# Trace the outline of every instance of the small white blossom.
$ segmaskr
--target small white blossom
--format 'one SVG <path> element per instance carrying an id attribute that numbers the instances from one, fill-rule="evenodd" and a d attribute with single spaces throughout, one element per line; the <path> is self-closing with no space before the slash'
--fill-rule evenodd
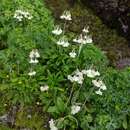
<path id="1" fill-rule="evenodd" d="M 82 31 L 82 32 L 87 33 L 89 33 L 89 25 L 88 27 L 84 27 Z"/>
<path id="2" fill-rule="evenodd" d="M 20 10 L 16 10 L 14 14 L 14 18 L 15 18 L 20 22 L 25 18 L 29 20 L 32 19 L 32 15 L 28 12 Z"/>
<path id="3" fill-rule="evenodd" d="M 82 34 L 80 36 L 74 39 L 73 38 L 73 42 L 75 42 L 81 44 L 85 41 L 82 40 L 84 40 Z"/>
<path id="4" fill-rule="evenodd" d="M 102 80 L 92 80 L 93 85 L 103 90 L 106 90 L 107 88 L 105 84 L 104 84 Z"/>
<path id="5" fill-rule="evenodd" d="M 78 38 L 74 38 L 73 41 L 74 42 L 76 43 L 80 43 Z"/>
<path id="6" fill-rule="evenodd" d="M 81 107 L 77 105 L 73 105 L 72 107 L 71 105 L 71 114 L 74 115 L 80 111 Z"/>
<path id="7" fill-rule="evenodd" d="M 27 74 L 30 76 L 32 76 L 36 75 L 36 71 L 31 71 Z"/>
<path id="8" fill-rule="evenodd" d="M 49 88 L 49 86 L 47 85 L 43 86 L 40 87 L 41 92 L 47 91 Z"/>
<path id="9" fill-rule="evenodd" d="M 73 42 L 81 44 L 87 44 L 88 43 L 89 44 L 93 42 L 91 37 L 89 36 L 83 36 L 81 33 L 80 36 L 76 38 L 73 39 Z"/>
<path id="10" fill-rule="evenodd" d="M 105 84 L 104 84 L 102 80 L 92 80 L 93 85 L 97 87 L 98 89 L 99 90 L 95 91 L 96 94 L 101 95 L 102 95 L 102 91 L 100 90 L 106 90 L 107 88 Z"/>
<path id="11" fill-rule="evenodd" d="M 70 11 L 64 11 L 62 15 L 61 14 L 60 19 L 64 19 L 70 21 L 72 20 Z"/>
<path id="12" fill-rule="evenodd" d="M 90 36 L 86 36 L 84 37 L 86 42 L 87 43 L 89 44 L 93 42 L 92 38 Z"/>
<path id="13" fill-rule="evenodd" d="M 40 102 L 36 102 L 37 105 L 40 105 Z"/>
<path id="14" fill-rule="evenodd" d="M 88 76 L 88 77 L 93 78 L 97 76 L 100 76 L 100 73 L 99 72 L 94 70 L 95 69 L 91 69 L 87 70 L 82 70 L 82 73 Z"/>
<path id="15" fill-rule="evenodd" d="M 73 51 L 69 53 L 69 54 L 71 58 L 75 58 L 76 56 L 76 52 Z"/>
<path id="16" fill-rule="evenodd" d="M 83 75 L 84 74 L 77 69 L 74 73 L 75 74 L 69 75 L 68 76 L 68 80 L 70 80 L 72 82 L 77 82 L 79 84 L 83 84 L 83 79 L 84 81 Z"/>
<path id="17" fill-rule="evenodd" d="M 57 41 L 57 44 L 63 46 L 64 47 L 68 47 L 69 45 L 69 44 L 68 40 L 63 37 L 64 38 L 59 39 L 59 41 Z"/>
<path id="18" fill-rule="evenodd" d="M 49 122 L 50 130 L 57 130 L 59 129 L 55 126 L 55 122 L 52 118 Z"/>
<path id="19" fill-rule="evenodd" d="M 97 93 L 95 94 L 102 95 L 102 93 L 100 89 L 94 92 Z"/>
<path id="20" fill-rule="evenodd" d="M 31 58 L 29 62 L 30 64 L 34 64 L 32 63 L 37 64 L 39 61 L 37 59 L 33 59 Z"/>
<path id="21" fill-rule="evenodd" d="M 82 34 L 80 34 L 80 36 L 74 39 L 73 38 L 73 42 L 81 44 L 86 44 L 86 40 Z"/>
<path id="22" fill-rule="evenodd" d="M 33 49 L 30 53 L 29 56 L 31 59 L 35 58 L 39 58 L 40 56 L 40 55 L 37 49 Z"/>
<path id="23" fill-rule="evenodd" d="M 55 26 L 53 31 L 51 32 L 56 35 L 60 35 L 62 33 L 62 29 L 58 26 Z"/>
<path id="24" fill-rule="evenodd" d="M 99 88 L 100 88 L 101 84 L 100 82 L 96 80 L 92 80 L 93 85 Z"/>

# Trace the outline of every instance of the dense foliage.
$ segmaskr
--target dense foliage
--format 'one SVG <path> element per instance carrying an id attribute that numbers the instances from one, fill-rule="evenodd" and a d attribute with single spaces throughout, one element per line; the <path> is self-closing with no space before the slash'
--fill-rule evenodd
<path id="1" fill-rule="evenodd" d="M 61 26 L 63 33 L 61 36 L 55 36 L 52 32 L 53 28 L 55 27 L 50 14 L 41 1 L 25 0 L 27 1 L 19 0 L 12 1 L 10 0 L 2 0 L 0 6 L 1 15 L 0 16 L 0 42 L 6 44 L 6 49 L 0 51 L 0 92 L 1 98 L 0 106 L 1 114 L 4 114 L 5 103 L 7 108 L 17 104 L 23 107 L 28 106 L 39 105 L 46 114 L 49 114 L 49 122 L 51 130 L 52 130 L 52 126 L 57 130 L 56 128 L 60 129 L 73 130 L 79 129 L 86 130 L 115 130 L 119 128 L 126 129 L 130 129 L 128 125 L 130 116 L 130 102 L 129 98 L 130 90 L 130 70 L 128 69 L 122 71 L 118 71 L 112 68 L 108 67 L 108 61 L 103 52 L 91 43 L 89 44 L 79 44 L 72 42 L 72 38 L 64 41 L 71 44 L 65 46 L 56 44 L 61 37 L 67 38 L 65 31 L 65 26 L 69 21 L 65 22 L 61 20 L 63 27 Z M 22 10 L 22 17 L 13 17 L 17 10 Z M 102 81 L 101 86 L 106 88 L 97 87 L 92 83 L 95 81 Z M 30 17 L 25 17 L 26 12 L 29 12 Z M 77 55 L 70 55 L 70 52 L 75 52 Z M 73 79 L 75 75 L 80 79 Z M 72 110 L 75 106 L 77 110 Z M 97 89 L 102 90 L 102 93 Z"/>

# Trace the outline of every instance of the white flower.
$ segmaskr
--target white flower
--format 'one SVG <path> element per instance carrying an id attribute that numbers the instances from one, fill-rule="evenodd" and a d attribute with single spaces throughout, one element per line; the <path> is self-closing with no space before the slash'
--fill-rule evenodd
<path id="1" fill-rule="evenodd" d="M 29 20 L 33 18 L 29 12 L 24 11 L 20 10 L 16 10 L 14 14 L 14 18 L 15 18 L 19 21 L 21 21 L 25 18 Z"/>
<path id="2" fill-rule="evenodd" d="M 93 42 L 92 38 L 90 36 L 86 36 L 84 37 L 86 42 L 87 43 L 89 44 Z"/>
<path id="3" fill-rule="evenodd" d="M 57 43 L 59 45 L 63 46 L 64 47 L 68 47 L 69 45 L 69 44 L 68 40 L 63 37 L 60 39 L 59 40 Z"/>
<path id="4" fill-rule="evenodd" d="M 58 129 L 55 125 L 55 123 L 53 119 L 52 118 L 49 122 L 50 130 L 58 130 Z"/>
<path id="5" fill-rule="evenodd" d="M 33 59 L 31 58 L 29 62 L 29 63 L 34 64 L 32 63 L 37 64 L 39 61 L 37 59 Z"/>
<path id="6" fill-rule="evenodd" d="M 40 87 L 41 92 L 47 91 L 49 88 L 49 86 L 47 85 L 43 86 Z"/>
<path id="7" fill-rule="evenodd" d="M 68 80 L 70 80 L 72 82 L 77 82 L 79 84 L 83 84 L 83 79 L 84 81 L 83 75 L 84 74 L 77 69 L 74 73 L 75 74 L 69 75 L 68 76 Z"/>
<path id="8" fill-rule="evenodd" d="M 32 76 L 36 75 L 36 71 L 31 71 L 27 74 L 30 76 Z"/>
<path id="9" fill-rule="evenodd" d="M 73 42 L 77 43 L 82 44 L 92 43 L 93 42 L 91 37 L 89 36 L 83 36 L 81 33 L 80 36 L 74 39 L 73 38 Z"/>
<path id="10" fill-rule="evenodd" d="M 75 58 L 76 57 L 76 53 L 73 51 L 69 53 L 69 54 L 71 58 Z"/>
<path id="11" fill-rule="evenodd" d="M 60 35 L 62 33 L 62 29 L 58 26 L 55 26 L 53 31 L 51 32 L 56 35 Z"/>
<path id="12" fill-rule="evenodd" d="M 62 15 L 61 14 L 60 19 L 64 19 L 69 21 L 72 20 L 70 11 L 64 11 Z"/>
<path id="13" fill-rule="evenodd" d="M 64 40 L 63 39 L 59 39 L 59 41 L 57 41 L 57 45 L 63 45 L 64 44 Z"/>
<path id="14" fill-rule="evenodd" d="M 75 42 L 81 44 L 86 44 L 86 40 L 82 34 L 80 34 L 80 36 L 74 39 L 73 38 L 73 42 Z"/>
<path id="15" fill-rule="evenodd" d="M 100 82 L 96 80 L 92 80 L 93 85 L 99 88 L 100 88 L 101 84 Z"/>
<path id="16" fill-rule="evenodd" d="M 102 93 L 100 89 L 94 92 L 97 93 L 95 94 L 102 95 Z"/>
<path id="17" fill-rule="evenodd" d="M 106 90 L 107 88 L 105 84 L 104 84 L 102 80 L 92 80 L 93 85 L 103 90 Z"/>
<path id="18" fill-rule="evenodd" d="M 35 58 L 39 58 L 40 56 L 40 55 L 37 49 L 33 49 L 30 53 L 29 56 L 31 59 Z"/>
<path id="19" fill-rule="evenodd" d="M 40 102 L 36 102 L 37 105 L 40 105 Z"/>
<path id="20" fill-rule="evenodd" d="M 77 43 L 81 43 L 80 42 L 78 38 L 74 38 L 73 41 L 73 42 Z"/>
<path id="21" fill-rule="evenodd" d="M 82 70 L 82 73 L 86 75 L 91 78 L 93 78 L 97 76 L 100 76 L 100 73 L 99 72 L 92 69 L 88 69 L 90 70 Z"/>
<path id="22" fill-rule="evenodd" d="M 66 40 L 62 46 L 64 47 L 68 47 L 69 46 L 69 42 L 67 41 Z"/>
<path id="23" fill-rule="evenodd" d="M 80 111 L 81 107 L 77 105 L 73 105 L 72 107 L 71 105 L 71 114 L 74 115 Z"/>
<path id="24" fill-rule="evenodd" d="M 70 80 L 71 82 L 75 81 L 73 79 L 73 76 L 69 75 L 68 74 L 68 78 L 67 76 L 68 80 Z"/>
<path id="25" fill-rule="evenodd" d="M 89 25 L 88 27 L 84 27 L 82 31 L 82 32 L 87 33 L 89 33 Z"/>
<path id="26" fill-rule="evenodd" d="M 102 80 L 92 80 L 93 85 L 97 87 L 99 89 L 95 91 L 96 94 L 101 95 L 102 95 L 102 91 L 100 90 L 106 90 L 107 88 L 105 84 L 104 84 Z"/>
<path id="27" fill-rule="evenodd" d="M 29 12 L 24 12 L 23 14 L 25 18 L 30 19 L 28 20 L 32 19 L 32 17 Z"/>

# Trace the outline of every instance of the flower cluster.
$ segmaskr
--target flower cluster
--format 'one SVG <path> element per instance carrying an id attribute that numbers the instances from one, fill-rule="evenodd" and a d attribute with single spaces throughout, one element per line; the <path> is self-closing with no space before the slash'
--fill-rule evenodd
<path id="1" fill-rule="evenodd" d="M 100 74 L 99 72 L 94 70 L 95 69 L 90 69 L 86 70 L 84 69 L 80 71 L 77 69 L 72 75 L 68 75 L 68 80 L 70 80 L 72 82 L 77 82 L 79 84 L 83 84 L 84 79 L 84 75 L 85 75 L 90 78 L 94 78 L 101 75 Z M 92 80 L 93 85 L 97 87 L 98 88 L 100 88 L 94 93 L 101 95 L 102 95 L 101 89 L 102 90 L 106 90 L 107 88 L 105 84 L 104 84 L 102 80 Z"/>
<path id="2" fill-rule="evenodd" d="M 87 44 L 88 42 L 88 44 L 93 42 L 92 38 L 88 35 L 86 35 L 80 34 L 79 37 L 73 39 L 73 42 L 81 44 Z"/>
<path id="3" fill-rule="evenodd" d="M 39 62 L 38 59 L 40 56 L 40 55 L 37 49 L 33 49 L 30 53 L 29 56 L 30 60 L 29 61 L 30 64 L 37 64 Z M 31 71 L 27 74 L 30 76 L 32 76 L 36 75 L 36 71 L 33 71 L 31 67 L 30 70 Z"/>
<path id="4" fill-rule="evenodd" d="M 100 90 L 106 90 L 107 89 L 106 86 L 102 80 L 92 80 L 93 85 L 97 87 L 98 89 L 95 93 L 99 95 L 102 95 L 102 91 Z"/>
<path id="5" fill-rule="evenodd" d="M 87 75 L 87 77 L 93 78 L 97 76 L 100 76 L 100 73 L 99 72 L 94 70 L 95 69 L 89 69 L 87 70 L 82 70 L 82 73 L 86 75 Z"/>
<path id="6" fill-rule="evenodd" d="M 49 87 L 48 85 L 44 85 L 46 86 L 41 86 L 40 88 L 41 92 L 48 91 Z"/>
<path id="7" fill-rule="evenodd" d="M 77 82 L 79 84 L 83 84 L 84 76 L 83 78 L 83 73 L 81 72 L 77 69 L 72 75 L 68 75 L 68 80 L 70 80 L 72 82 Z"/>
<path id="8" fill-rule="evenodd" d="M 80 111 L 81 107 L 78 105 L 74 105 L 72 106 L 71 107 L 71 114 L 74 115 Z"/>
<path id="9" fill-rule="evenodd" d="M 66 38 L 63 36 L 57 41 L 57 45 L 63 46 L 64 47 L 68 47 L 69 46 L 69 42 L 68 42 L 67 38 Z M 72 20 L 70 11 L 64 11 L 62 15 L 61 14 L 60 18 L 66 20 L 70 20 L 68 21 Z M 61 29 L 60 26 L 55 26 L 53 31 L 52 29 L 52 33 L 56 35 L 58 35 L 62 34 L 63 31 L 65 31 L 65 24 L 64 26 L 64 30 Z"/>
<path id="10" fill-rule="evenodd" d="M 14 15 L 14 19 L 15 18 L 20 22 L 24 19 L 32 20 L 31 19 L 33 18 L 31 14 L 28 12 L 20 10 L 16 10 Z"/>
<path id="11" fill-rule="evenodd" d="M 32 76 L 36 75 L 36 71 L 33 71 L 32 68 L 28 74 L 30 76 Z"/>
<path id="12" fill-rule="evenodd" d="M 87 34 L 88 32 L 89 34 L 89 25 L 88 27 L 84 27 L 82 31 L 82 32 Z"/>
<path id="13" fill-rule="evenodd" d="M 97 76 L 100 76 L 100 73 L 99 72 L 94 70 L 95 69 L 91 69 L 85 70 L 85 69 L 81 71 L 80 71 L 77 69 L 72 75 L 68 75 L 68 79 L 72 82 L 77 82 L 79 84 L 83 84 L 84 77 L 82 76 L 87 75 L 87 77 L 93 78 Z"/>
<path id="14" fill-rule="evenodd" d="M 73 51 L 69 53 L 69 55 L 71 58 L 75 58 L 77 54 L 75 54 L 77 53 Z"/>
<path id="15" fill-rule="evenodd" d="M 53 34 L 58 35 L 59 35 L 63 32 L 61 28 L 59 27 L 61 26 L 55 26 L 53 31 L 52 32 Z"/>
<path id="16" fill-rule="evenodd" d="M 105 85 L 102 80 L 92 80 L 92 84 L 98 88 L 100 88 L 96 91 L 95 92 L 96 94 L 101 95 L 102 95 L 102 91 L 100 90 L 106 90 L 107 89 Z M 95 78 L 96 76 L 100 76 L 100 73 L 99 72 L 94 70 L 95 69 L 90 69 L 86 70 L 82 70 L 82 73 L 86 75 L 87 75 L 87 77 L 91 78 Z"/>
<path id="17" fill-rule="evenodd" d="M 63 37 L 61 38 L 57 41 L 57 45 L 60 45 L 64 47 L 68 47 L 69 45 L 69 43 L 67 39 Z"/>
<path id="18" fill-rule="evenodd" d="M 29 63 L 34 64 L 32 63 L 37 64 L 39 62 L 37 58 L 41 57 L 40 56 L 40 55 L 37 49 L 33 49 L 30 53 L 29 56 L 30 60 Z"/>
<path id="19" fill-rule="evenodd" d="M 49 122 L 50 130 L 57 130 L 59 129 L 55 126 L 55 122 L 52 118 Z"/>
<path id="20" fill-rule="evenodd" d="M 61 14 L 60 19 L 64 19 L 70 21 L 72 20 L 70 11 L 64 11 L 62 15 Z"/>

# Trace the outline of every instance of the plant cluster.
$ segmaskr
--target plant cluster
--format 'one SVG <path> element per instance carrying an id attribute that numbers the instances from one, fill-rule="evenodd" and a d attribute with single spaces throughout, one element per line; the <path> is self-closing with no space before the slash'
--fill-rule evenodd
<path id="1" fill-rule="evenodd" d="M 99 48 L 93 45 L 93 41 L 89 31 L 89 27 L 85 27 L 80 35 L 68 40 L 66 33 L 66 25 L 73 20 L 71 12 L 67 11 L 63 12 L 60 17 L 63 24 L 54 26 L 51 16 L 43 3 L 40 1 L 27 0 L 26 2 L 21 0 L 10 1 L 10 0 L 2 1 L 0 6 L 2 14 L 0 17 L 1 32 L 0 33 L 0 41 L 4 41 L 7 45 L 6 49 L 0 51 L 0 85 L 1 101 L 0 105 L 7 106 L 19 104 L 22 106 L 31 105 L 37 105 L 43 108 L 43 112 L 49 113 L 49 122 L 47 122 L 51 130 L 74 130 L 78 129 L 87 130 L 115 130 L 118 128 L 130 129 L 127 125 L 129 120 L 128 119 L 130 111 L 129 99 L 130 87 L 130 80 L 129 69 L 118 71 L 107 66 L 108 62 L 106 57 Z"/>

